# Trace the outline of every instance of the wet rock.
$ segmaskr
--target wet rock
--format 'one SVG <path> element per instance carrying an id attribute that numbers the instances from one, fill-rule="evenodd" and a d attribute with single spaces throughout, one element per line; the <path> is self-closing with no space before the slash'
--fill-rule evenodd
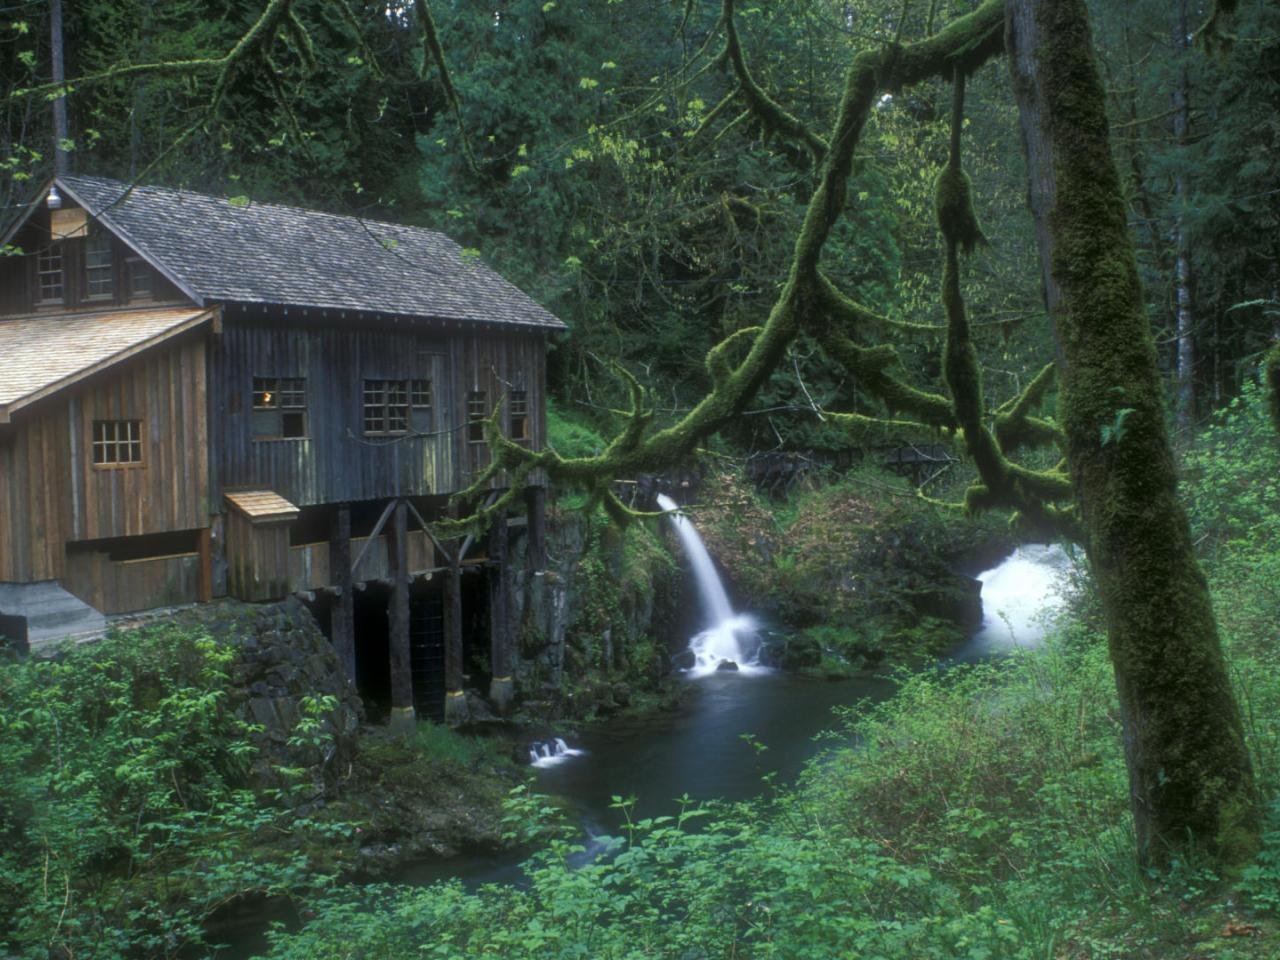
<path id="1" fill-rule="evenodd" d="M 716 672 L 735 672 L 740 670 L 739 664 L 732 660 L 726 659 L 720 661 L 716 668 Z"/>
<path id="2" fill-rule="evenodd" d="M 775 633 L 766 638 L 761 645 L 759 657 L 761 663 L 779 669 L 791 671 L 817 666 L 822 660 L 823 652 L 821 645 L 817 640 L 805 634 L 788 635 Z"/>
<path id="3" fill-rule="evenodd" d="M 679 670 L 687 670 L 693 668 L 696 663 L 696 658 L 692 650 L 684 649 L 672 655 L 671 660 L 673 668 Z"/>
<path id="4" fill-rule="evenodd" d="M 922 615 L 948 621 L 969 629 L 975 629 L 981 625 L 983 617 L 981 595 L 982 583 L 974 578 L 959 574 L 950 574 L 939 578 L 927 588 L 914 591 L 911 599 L 913 608 Z"/>
<path id="5" fill-rule="evenodd" d="M 227 669 L 233 686 L 228 703 L 238 716 L 259 727 L 249 735 L 260 748 L 254 761 L 254 776 L 262 786 L 283 787 L 297 782 L 280 778 L 280 768 L 304 768 L 311 783 L 328 790 L 349 766 L 356 753 L 357 732 L 364 717 L 363 706 L 353 684 L 342 671 L 335 650 L 319 628 L 309 610 L 294 598 L 282 602 L 258 605 L 224 601 L 199 607 L 177 618 L 203 630 L 235 654 Z M 316 711 L 315 704 L 324 704 L 318 715 L 319 729 L 313 737 L 297 738 L 298 722 Z"/>

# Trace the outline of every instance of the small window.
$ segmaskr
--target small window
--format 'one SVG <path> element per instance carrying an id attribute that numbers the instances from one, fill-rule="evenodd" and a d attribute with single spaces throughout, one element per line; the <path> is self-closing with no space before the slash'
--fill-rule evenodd
<path id="1" fill-rule="evenodd" d="M 95 466 L 116 466 L 138 464 L 142 462 L 141 420 L 94 420 L 93 425 L 93 462 Z"/>
<path id="2" fill-rule="evenodd" d="M 306 378 L 254 377 L 253 382 L 253 410 L 252 419 L 254 439 L 291 439 L 307 437 L 306 408 Z"/>
<path id="3" fill-rule="evenodd" d="M 128 257 L 126 261 L 130 299 L 151 299 L 154 295 L 153 272 L 149 265 L 140 257 Z"/>
<path id="4" fill-rule="evenodd" d="M 484 422 L 488 415 L 487 394 L 483 391 L 474 391 L 467 394 L 467 433 L 468 441 L 472 443 L 481 443 L 485 441 L 484 430 Z"/>
<path id="5" fill-rule="evenodd" d="M 100 228 L 95 227 L 87 238 L 85 248 L 86 294 L 88 299 L 110 299 L 113 295 L 112 243 L 110 235 Z"/>
<path id="6" fill-rule="evenodd" d="M 365 434 L 401 434 L 409 431 L 410 382 L 405 380 L 365 380 L 363 391 L 363 425 Z"/>
<path id="7" fill-rule="evenodd" d="M 509 399 L 510 439 L 517 441 L 523 441 L 529 439 L 528 404 L 526 391 L 511 391 Z"/>
<path id="8" fill-rule="evenodd" d="M 63 279 L 63 255 L 61 243 L 54 243 L 37 253 L 38 303 L 49 303 L 62 302 L 64 294 Z"/>
<path id="9" fill-rule="evenodd" d="M 432 381 L 424 379 L 416 379 L 411 382 L 411 405 L 416 408 L 428 408 L 432 406 Z"/>

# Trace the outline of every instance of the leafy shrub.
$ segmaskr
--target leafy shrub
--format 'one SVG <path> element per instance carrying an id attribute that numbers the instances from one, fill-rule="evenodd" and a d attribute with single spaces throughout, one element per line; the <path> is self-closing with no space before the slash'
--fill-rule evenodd
<path id="1" fill-rule="evenodd" d="M 249 893 L 311 888 L 314 882 L 303 854 L 283 849 L 278 838 L 301 832 L 344 833 L 343 825 L 319 825 L 293 814 L 290 790 L 260 797 L 250 788 L 251 728 L 227 706 L 229 652 L 200 632 L 166 625 L 109 636 L 98 644 L 72 650 L 58 659 L 8 663 L 0 674 L 0 892 L 0 942 L 13 956 L 170 956 L 184 944 L 201 942 L 203 919 L 224 903 Z M 305 739 L 317 735 L 305 712 L 295 736 Z"/>

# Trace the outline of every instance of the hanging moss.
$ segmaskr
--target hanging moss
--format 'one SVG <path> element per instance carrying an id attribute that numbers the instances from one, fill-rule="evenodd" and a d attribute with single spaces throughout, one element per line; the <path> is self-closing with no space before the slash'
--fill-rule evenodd
<path id="1" fill-rule="evenodd" d="M 977 246 L 987 241 L 979 225 L 972 201 L 972 189 L 970 179 L 963 170 L 947 164 L 936 178 L 934 195 L 935 211 L 940 229 L 947 242 L 956 244 L 967 254 L 972 253 Z"/>

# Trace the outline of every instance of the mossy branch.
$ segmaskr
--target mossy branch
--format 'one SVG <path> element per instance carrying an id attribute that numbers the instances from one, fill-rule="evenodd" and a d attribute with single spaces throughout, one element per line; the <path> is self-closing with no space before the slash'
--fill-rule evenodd
<path id="1" fill-rule="evenodd" d="M 1006 456 L 1023 447 L 1061 446 L 1065 439 L 1061 429 L 1056 423 L 1032 416 L 1031 411 L 1042 404 L 1046 393 L 1056 384 L 1056 366 L 1049 362 L 1020 393 L 997 409 L 995 419 L 995 434 Z"/>
<path id="2" fill-rule="evenodd" d="M 461 105 L 447 62 L 428 0 L 419 0 L 414 5 L 423 34 L 423 40 L 427 55 L 439 71 L 441 84 L 457 127 L 466 161 L 472 173 L 478 177 L 484 177 L 477 163 L 463 117 Z"/>
<path id="3" fill-rule="evenodd" d="M 760 333 L 762 328 L 755 326 L 741 329 L 731 334 L 708 351 L 705 360 L 705 368 L 713 383 L 713 387 L 717 387 L 727 379 L 732 372 L 727 353 L 734 347 L 749 338 L 753 338 Z"/>
<path id="4" fill-rule="evenodd" d="M 214 102 L 219 101 L 232 68 L 255 52 L 261 50 L 264 39 L 269 41 L 289 13 L 292 0 L 270 0 L 259 17 L 237 41 L 227 53 L 219 57 L 192 58 L 139 64 L 120 64 L 105 70 L 57 83 L 49 83 L 15 89 L 4 98 L 8 101 L 66 93 L 74 88 L 106 82 L 162 76 L 189 76 L 208 72 L 216 74 Z"/>
<path id="5" fill-rule="evenodd" d="M 688 457 L 702 440 L 741 413 L 779 363 L 801 328 L 812 331 L 826 351 L 859 377 L 859 384 L 882 398 L 892 410 L 903 411 L 928 426 L 952 429 L 956 421 L 947 398 L 916 389 L 886 372 L 898 359 L 892 347 L 865 348 L 855 343 L 843 329 L 868 320 L 884 321 L 838 292 L 817 269 L 826 240 L 845 209 L 847 185 L 857 144 L 878 95 L 886 90 L 914 84 L 935 75 L 949 75 L 960 58 L 972 69 L 978 58 L 997 54 L 1003 43 L 1003 0 L 986 0 L 975 12 L 959 18 L 930 39 L 902 46 L 895 45 L 858 55 L 850 66 L 830 138 L 821 163 L 818 179 L 795 243 L 788 277 L 764 325 L 754 330 L 745 356 L 735 365 L 728 360 L 728 347 L 746 339 L 747 330 L 733 336 L 713 350 L 708 362 L 714 381 L 713 389 L 674 425 L 650 434 L 647 429 L 653 414 L 627 373 L 633 399 L 630 419 L 622 434 L 600 456 L 566 459 L 547 449 L 536 453 L 505 440 L 495 429 L 490 435 L 496 470 L 484 482 L 495 479 L 497 469 L 544 470 L 552 481 L 588 492 L 593 504 L 608 503 L 608 484 L 616 475 L 664 469 Z"/>
<path id="6" fill-rule="evenodd" d="M 740 90 L 756 117 L 767 131 L 793 142 L 803 145 L 811 155 L 815 164 L 820 163 L 827 153 L 828 145 L 824 139 L 814 133 L 798 118 L 786 110 L 757 83 L 748 67 L 736 27 L 734 13 L 734 0 L 723 0 L 722 21 L 724 25 L 728 58 L 738 79 Z"/>

